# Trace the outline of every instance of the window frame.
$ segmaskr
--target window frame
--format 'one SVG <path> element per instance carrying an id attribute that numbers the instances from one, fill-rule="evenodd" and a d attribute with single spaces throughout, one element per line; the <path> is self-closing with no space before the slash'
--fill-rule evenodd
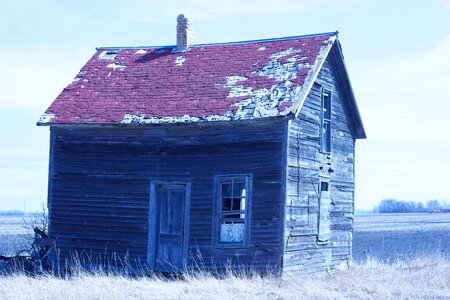
<path id="1" fill-rule="evenodd" d="M 330 242 L 331 234 L 331 219 L 330 221 L 331 216 L 330 211 L 332 203 L 330 198 L 329 208 L 327 212 L 326 211 L 327 215 L 328 224 L 326 224 L 328 227 L 329 232 L 330 230 L 330 237 L 327 238 L 329 239 L 321 239 L 321 232 L 320 228 L 325 225 L 321 222 L 323 201 L 322 192 L 325 191 L 330 193 L 331 186 L 331 182 L 330 178 L 322 178 L 319 180 L 318 191 L 318 205 L 317 226 L 317 243 L 320 244 L 327 244 Z M 323 189 L 324 186 L 326 186 L 326 189 Z"/>
<path id="2" fill-rule="evenodd" d="M 212 230 L 213 237 L 212 239 L 215 247 L 224 248 L 242 248 L 249 247 L 250 241 L 251 224 L 252 192 L 253 179 L 251 174 L 231 174 L 227 175 L 216 175 L 214 178 L 214 214 Z M 220 235 L 222 216 L 222 184 L 231 180 L 244 180 L 246 185 L 245 205 L 244 230 L 244 238 L 242 242 L 226 243 L 220 241 Z"/>
<path id="3" fill-rule="evenodd" d="M 322 87 L 321 90 L 321 115 L 320 138 L 320 151 L 323 153 L 327 153 L 327 154 L 331 153 L 332 145 L 331 140 L 332 142 L 332 94 L 331 90 Z M 326 94 L 328 97 L 329 107 L 327 107 L 327 108 L 329 112 L 329 118 L 326 118 L 325 115 L 324 109 L 326 108 L 324 99 Z M 329 124 L 329 130 L 327 131 L 327 135 L 324 134 L 324 130 L 325 124 Z M 325 137 L 328 141 L 328 149 L 325 149 L 325 145 L 324 141 Z"/>

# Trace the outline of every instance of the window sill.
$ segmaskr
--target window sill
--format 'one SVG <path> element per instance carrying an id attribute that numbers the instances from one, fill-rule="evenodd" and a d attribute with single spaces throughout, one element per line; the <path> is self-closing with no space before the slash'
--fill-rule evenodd
<path id="1" fill-rule="evenodd" d="M 330 241 L 317 241 L 317 244 L 320 245 L 326 245 L 330 243 Z"/>
<path id="2" fill-rule="evenodd" d="M 246 244 L 239 243 L 234 244 L 230 243 L 228 244 L 215 244 L 214 247 L 217 248 L 229 248 L 238 249 L 249 248 L 250 246 Z"/>

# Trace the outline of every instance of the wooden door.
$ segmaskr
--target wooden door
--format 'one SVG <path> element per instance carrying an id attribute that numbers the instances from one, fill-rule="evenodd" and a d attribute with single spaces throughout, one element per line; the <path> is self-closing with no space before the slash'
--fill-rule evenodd
<path id="1" fill-rule="evenodd" d="M 184 270 L 185 258 L 186 230 L 185 217 L 187 188 L 185 184 L 155 184 L 153 196 L 153 221 L 154 231 L 153 245 L 148 245 L 152 252 L 150 256 L 150 265 L 158 272 L 181 272 Z"/>

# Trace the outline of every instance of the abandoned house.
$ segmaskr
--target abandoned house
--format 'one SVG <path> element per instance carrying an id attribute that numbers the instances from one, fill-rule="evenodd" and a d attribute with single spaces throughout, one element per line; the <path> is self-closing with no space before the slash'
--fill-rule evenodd
<path id="1" fill-rule="evenodd" d="M 193 28 L 189 20 L 181 14 L 177 20 L 177 42 L 175 46 L 149 47 L 100 47 L 40 118 L 38 125 L 50 127 L 50 151 L 48 201 L 50 238 L 54 238 L 59 260 L 78 252 L 109 257 L 127 257 L 130 266 L 142 264 L 157 272 L 183 272 L 191 267 L 213 270 L 228 268 L 250 268 L 263 272 L 270 270 L 278 272 L 313 271 L 345 267 L 351 259 L 354 199 L 355 140 L 366 137 L 346 69 L 337 32 L 261 40 L 211 44 L 192 44 Z"/>

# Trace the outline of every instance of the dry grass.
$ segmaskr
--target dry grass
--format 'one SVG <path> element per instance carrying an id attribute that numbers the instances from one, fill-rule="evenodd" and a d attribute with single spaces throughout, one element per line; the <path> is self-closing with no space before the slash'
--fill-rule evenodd
<path id="1" fill-rule="evenodd" d="M 350 270 L 340 271 L 330 276 L 326 274 L 287 276 L 280 278 L 262 278 L 258 276 L 228 276 L 224 279 L 220 279 L 204 274 L 191 275 L 183 280 L 171 280 L 154 277 L 130 278 L 97 273 L 93 275 L 86 273 L 67 279 L 63 279 L 52 277 L 39 277 L 33 278 L 18 274 L 6 277 L 0 277 L 0 299 L 161 299 L 322 299 L 450 299 L 450 261 L 440 258 L 418 258 L 412 261 L 406 262 L 399 261 L 391 265 L 383 264 L 373 260 L 369 260 L 363 264 L 354 264 Z"/>

